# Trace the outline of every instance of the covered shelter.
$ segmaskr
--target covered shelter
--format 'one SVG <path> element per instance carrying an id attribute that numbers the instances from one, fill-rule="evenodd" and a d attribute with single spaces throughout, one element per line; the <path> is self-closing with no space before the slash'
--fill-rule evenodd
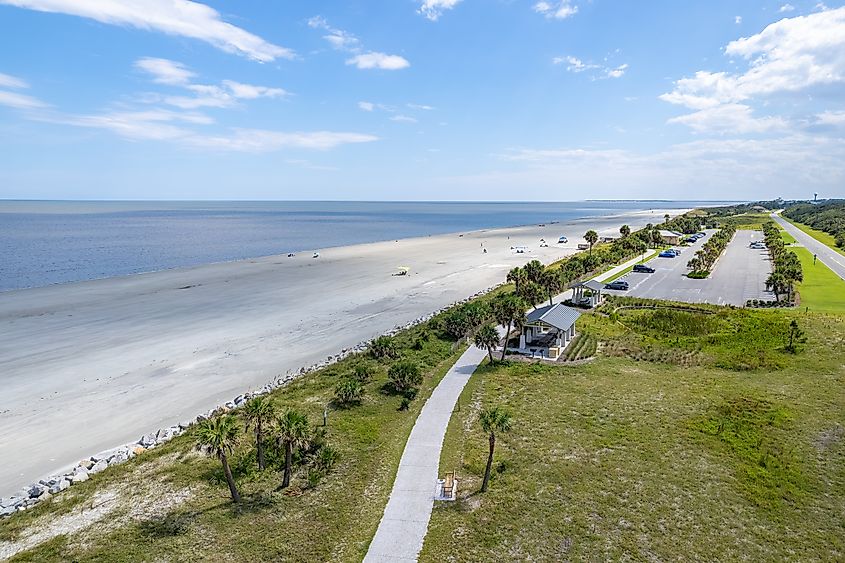
<path id="1" fill-rule="evenodd" d="M 575 323 L 582 313 L 578 310 L 559 303 L 538 308 L 528 313 L 519 338 L 519 348 L 510 350 L 525 354 L 551 360 L 557 360 L 571 341 L 575 336 Z"/>
<path id="2" fill-rule="evenodd" d="M 679 245 L 684 235 L 681 233 L 669 230 L 660 230 L 659 232 L 662 239 L 664 243 L 671 245 Z"/>
<path id="3" fill-rule="evenodd" d="M 577 283 L 572 286 L 573 291 L 572 300 L 573 305 L 586 306 L 592 308 L 600 305 L 603 300 L 603 290 L 605 284 L 594 279 Z"/>

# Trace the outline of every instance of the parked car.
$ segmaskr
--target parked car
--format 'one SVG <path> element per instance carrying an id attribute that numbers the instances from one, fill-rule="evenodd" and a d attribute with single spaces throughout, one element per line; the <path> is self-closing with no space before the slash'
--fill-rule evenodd
<path id="1" fill-rule="evenodd" d="M 605 285 L 605 289 L 625 291 L 629 289 L 629 285 L 627 281 L 620 280 L 616 280 Z"/>
<path id="2" fill-rule="evenodd" d="M 702 232 L 696 233 L 701 239 L 702 238 L 706 236 L 706 233 Z"/>
<path id="3" fill-rule="evenodd" d="M 558 242 L 558 244 L 564 244 L 568 242 L 568 240 L 566 236 L 560 236 Z"/>
<path id="4" fill-rule="evenodd" d="M 677 256 L 673 251 L 669 250 L 665 250 L 659 254 L 659 257 L 666 258 L 674 258 Z"/>
<path id="5" fill-rule="evenodd" d="M 655 269 L 651 267 L 647 266 L 643 264 L 636 264 L 635 266 L 634 264 L 632 271 L 638 273 L 654 273 Z"/>
<path id="6" fill-rule="evenodd" d="M 697 242 L 698 238 L 693 236 L 692 236 L 685 239 L 684 240 L 685 243 L 687 243 L 691 244 Z"/>

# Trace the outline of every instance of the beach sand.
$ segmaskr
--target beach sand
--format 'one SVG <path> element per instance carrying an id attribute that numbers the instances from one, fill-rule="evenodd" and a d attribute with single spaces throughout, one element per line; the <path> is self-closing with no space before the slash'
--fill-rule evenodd
<path id="1" fill-rule="evenodd" d="M 686 210 L 659 210 L 580 220 L 564 223 L 442 235 L 320 250 L 319 259 L 304 251 L 294 257 L 276 256 L 114 278 L 0 293 L 0 374 L 3 398 L 0 409 L 0 496 L 12 495 L 23 486 L 100 451 L 138 439 L 142 434 L 187 420 L 246 391 L 262 387 L 279 375 L 306 366 L 502 281 L 509 269 L 535 258 L 547 263 L 575 252 L 584 232 L 591 227 L 601 234 L 615 235 L 623 222 L 634 228 L 662 221 L 664 213 L 678 214 Z M 411 267 L 409 276 L 391 276 L 401 266 Z M 527 245 L 527 254 L 513 254 L 510 246 Z M 570 239 L 567 245 L 555 244 L 563 233 Z M 539 238 L 547 239 L 549 248 L 539 248 Z"/>

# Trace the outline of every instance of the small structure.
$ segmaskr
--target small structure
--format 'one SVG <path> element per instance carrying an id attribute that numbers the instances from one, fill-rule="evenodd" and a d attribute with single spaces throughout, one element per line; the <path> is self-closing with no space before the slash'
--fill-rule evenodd
<path id="1" fill-rule="evenodd" d="M 672 245 L 679 245 L 683 237 L 683 234 L 674 231 L 666 230 L 660 230 L 660 235 L 664 243 Z"/>
<path id="2" fill-rule="evenodd" d="M 567 345 L 575 336 L 575 323 L 582 313 L 576 309 L 560 304 L 556 304 L 538 308 L 528 314 L 520 335 L 518 348 L 509 347 L 510 351 L 550 360 L 556 360 L 561 356 Z"/>
<path id="3" fill-rule="evenodd" d="M 438 479 L 437 481 L 435 493 L 435 500 L 444 501 L 454 501 L 457 497 L 457 480 L 454 472 L 450 472 L 446 474 L 444 479 Z"/>
<path id="4" fill-rule="evenodd" d="M 579 306 L 585 306 L 591 308 L 598 306 L 603 300 L 604 283 L 593 279 L 584 282 L 580 282 L 572 286 L 573 292 L 572 303 Z"/>

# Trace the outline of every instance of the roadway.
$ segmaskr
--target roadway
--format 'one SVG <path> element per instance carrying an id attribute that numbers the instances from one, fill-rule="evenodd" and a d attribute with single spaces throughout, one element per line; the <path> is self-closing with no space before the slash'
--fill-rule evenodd
<path id="1" fill-rule="evenodd" d="M 780 225 L 802 245 L 818 257 L 818 259 L 832 270 L 841 278 L 845 281 L 845 256 L 797 228 L 792 224 L 778 215 L 772 213 L 771 217 Z"/>
<path id="2" fill-rule="evenodd" d="M 708 229 L 706 237 L 685 247 L 678 247 L 683 253 L 675 258 L 655 258 L 647 263 L 657 271 L 651 274 L 631 272 L 622 278 L 629 283 L 629 291 L 606 290 L 609 294 L 693 303 L 744 306 L 748 299 L 774 299 L 773 295 L 765 290 L 765 281 L 771 271 L 768 251 L 751 249 L 749 245 L 752 241 L 764 239 L 760 231 L 738 231 L 716 263 L 709 277 L 701 280 L 686 278 L 687 263 L 715 231 Z"/>

